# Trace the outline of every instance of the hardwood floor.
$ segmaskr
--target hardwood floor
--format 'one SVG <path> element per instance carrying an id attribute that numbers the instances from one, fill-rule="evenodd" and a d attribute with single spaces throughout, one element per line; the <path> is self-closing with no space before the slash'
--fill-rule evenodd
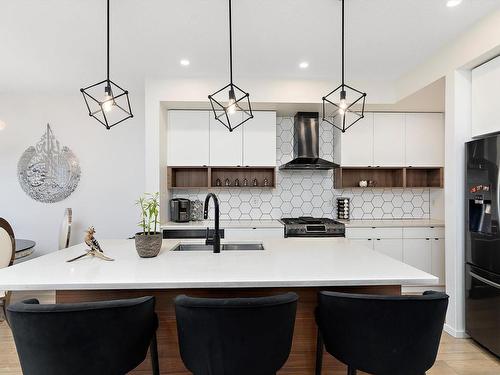
<path id="1" fill-rule="evenodd" d="M 496 375 L 500 374 L 500 360 L 483 349 L 470 339 L 456 339 L 444 333 L 442 338 L 437 360 L 433 368 L 428 371 L 426 375 Z M 20 375 L 22 374 L 10 330 L 8 326 L 5 322 L 0 322 L 0 375 Z M 46 303 L 53 302 L 55 298 L 52 292 L 41 293 L 37 292 L 36 296 L 41 302 Z M 14 294 L 13 301 L 33 297 L 36 295 L 24 294 Z M 345 375 L 345 371 L 337 371 L 329 373 L 332 375 Z"/>

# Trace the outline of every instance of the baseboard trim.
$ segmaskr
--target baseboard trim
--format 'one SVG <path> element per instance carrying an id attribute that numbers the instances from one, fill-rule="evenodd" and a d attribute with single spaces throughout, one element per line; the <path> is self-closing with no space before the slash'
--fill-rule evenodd
<path id="1" fill-rule="evenodd" d="M 451 327 L 450 325 L 446 324 L 444 326 L 444 331 L 452 336 L 456 338 L 469 338 L 469 336 L 466 332 L 462 330 L 458 331 Z"/>

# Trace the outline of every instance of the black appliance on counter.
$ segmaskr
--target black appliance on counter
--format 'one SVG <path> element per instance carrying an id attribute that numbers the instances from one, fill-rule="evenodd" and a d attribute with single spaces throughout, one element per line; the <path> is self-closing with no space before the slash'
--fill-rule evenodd
<path id="1" fill-rule="evenodd" d="M 465 205 L 466 209 L 465 220 L 465 327 L 466 331 L 472 338 L 498 356 L 500 356 L 500 177 L 499 173 L 500 163 L 500 136 L 494 136 L 466 143 L 466 168 Z"/>
<path id="2" fill-rule="evenodd" d="M 187 199 L 181 198 L 175 198 L 170 200 L 170 215 L 171 221 L 176 222 L 186 222 L 190 221 L 191 201 Z"/>
<path id="3" fill-rule="evenodd" d="M 345 225 L 342 223 L 329 218 L 297 217 L 299 218 L 283 218 L 280 220 L 284 225 L 285 237 L 345 237 Z"/>

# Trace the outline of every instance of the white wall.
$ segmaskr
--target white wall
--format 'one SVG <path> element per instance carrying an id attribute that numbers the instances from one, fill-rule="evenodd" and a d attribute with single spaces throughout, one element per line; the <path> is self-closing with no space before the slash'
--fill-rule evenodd
<path id="1" fill-rule="evenodd" d="M 0 95 L 0 120 L 6 124 L 6 128 L 0 131 L 0 216 L 11 222 L 17 237 L 33 239 L 37 242 L 37 255 L 56 250 L 59 226 L 65 207 L 73 207 L 74 221 L 72 244 L 82 242 L 83 233 L 87 226 L 94 225 L 97 231 L 97 238 L 125 238 L 135 233 L 138 216 L 134 202 L 144 189 L 144 103 L 142 91 L 133 90 L 131 99 L 135 117 L 108 131 L 86 113 L 82 96 L 77 89 L 72 93 L 51 95 L 43 94 L 4 94 Z M 79 159 L 82 172 L 81 180 L 75 192 L 64 201 L 53 204 L 36 202 L 24 193 L 19 184 L 17 177 L 17 163 L 24 150 L 38 141 L 44 132 L 48 121 L 60 143 L 72 149 Z"/>

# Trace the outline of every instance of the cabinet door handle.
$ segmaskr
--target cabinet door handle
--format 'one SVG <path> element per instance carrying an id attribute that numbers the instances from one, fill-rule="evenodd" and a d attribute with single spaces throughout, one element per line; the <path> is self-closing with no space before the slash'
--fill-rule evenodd
<path id="1" fill-rule="evenodd" d="M 375 240 L 379 241 L 382 240 L 378 238 Z"/>
<path id="2" fill-rule="evenodd" d="M 482 277 L 476 274 L 471 271 L 469 271 L 470 276 L 488 285 L 489 285 L 498 289 L 500 289 L 500 284 L 496 283 L 492 281 Z"/>
<path id="3" fill-rule="evenodd" d="M 369 240 L 368 238 L 368 241 L 372 241 L 371 237 Z"/>
<path id="4" fill-rule="evenodd" d="M 426 238 L 427 241 L 431 240 L 429 239 L 431 238 Z"/>

